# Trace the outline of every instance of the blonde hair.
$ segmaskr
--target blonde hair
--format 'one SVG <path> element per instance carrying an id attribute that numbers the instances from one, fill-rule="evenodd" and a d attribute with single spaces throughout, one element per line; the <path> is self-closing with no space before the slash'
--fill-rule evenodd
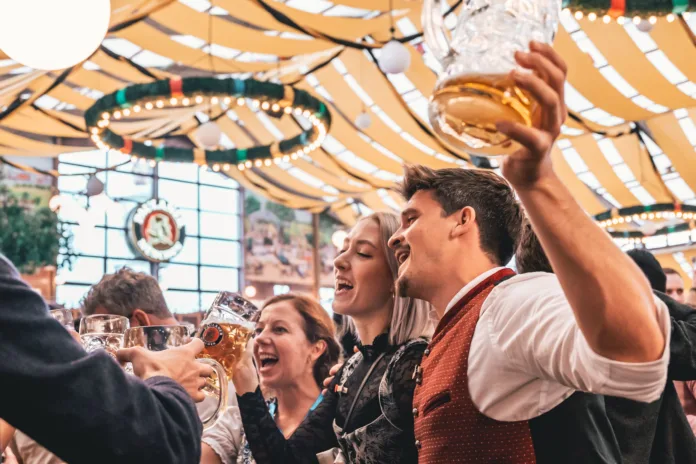
<path id="1" fill-rule="evenodd" d="M 389 329 L 389 340 L 392 345 L 399 345 L 416 338 L 423 337 L 431 338 L 434 330 L 431 320 L 432 307 L 428 302 L 418 299 L 398 296 L 398 292 L 394 292 L 394 302 Z M 358 221 L 375 220 L 380 230 L 380 245 L 383 249 L 394 284 L 398 277 L 398 271 L 399 265 L 394 252 L 389 248 L 388 243 L 391 237 L 399 229 L 399 220 L 394 213 L 378 212 L 362 218 Z M 349 332 L 357 335 L 357 331 L 354 323 L 349 316 L 343 316 L 342 334 Z"/>

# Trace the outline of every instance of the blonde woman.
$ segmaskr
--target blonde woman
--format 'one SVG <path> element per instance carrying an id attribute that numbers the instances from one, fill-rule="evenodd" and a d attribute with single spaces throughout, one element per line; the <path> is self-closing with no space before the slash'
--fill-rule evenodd
<path id="1" fill-rule="evenodd" d="M 386 245 L 399 224 L 396 215 L 380 213 L 362 219 L 351 231 L 334 263 L 336 291 L 333 310 L 349 318 L 361 342 L 357 351 L 338 372 L 321 402 L 291 435 L 280 430 L 264 408 L 264 401 L 259 389 L 254 368 L 249 360 L 241 363 L 233 379 L 238 395 L 239 407 L 250 448 L 257 464 L 318 462 L 317 454 L 335 448 L 337 456 L 329 458 L 333 462 L 366 463 L 382 462 L 418 463 L 413 428 L 412 401 L 415 384 L 412 373 L 420 361 L 432 329 L 429 317 L 430 307 L 425 302 L 395 296 L 394 283 L 397 277 L 398 265 L 394 254 Z"/>

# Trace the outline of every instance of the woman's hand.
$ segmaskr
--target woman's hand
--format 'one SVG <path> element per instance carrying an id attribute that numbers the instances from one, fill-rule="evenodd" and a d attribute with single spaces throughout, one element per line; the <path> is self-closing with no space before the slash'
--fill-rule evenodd
<path id="1" fill-rule="evenodd" d="M 240 395 L 247 393 L 253 392 L 257 389 L 259 384 L 257 371 L 253 361 L 254 342 L 253 337 L 248 343 L 246 348 L 239 362 L 236 367 L 232 376 L 232 381 L 235 387 L 236 393 Z"/>
<path id="2" fill-rule="evenodd" d="M 343 363 L 338 363 L 331 368 L 329 372 L 329 377 L 326 378 L 323 382 L 324 387 L 327 387 L 322 391 L 322 395 L 327 393 L 327 389 L 333 380 L 336 374 L 340 369 L 343 365 Z"/>

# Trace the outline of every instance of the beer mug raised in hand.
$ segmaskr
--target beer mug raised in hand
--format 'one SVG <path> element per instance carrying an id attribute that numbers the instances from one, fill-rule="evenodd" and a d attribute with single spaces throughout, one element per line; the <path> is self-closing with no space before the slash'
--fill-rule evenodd
<path id="1" fill-rule="evenodd" d="M 212 305 L 206 314 L 197 335 L 204 342 L 205 346 L 199 357 L 215 359 L 224 367 L 230 379 L 246 348 L 247 344 L 254 332 L 255 324 L 251 319 L 259 311 L 253 304 L 236 293 L 228 292 L 220 292 L 216 297 Z"/>
<path id="2" fill-rule="evenodd" d="M 114 358 L 116 358 L 116 352 L 123 347 L 124 334 L 129 329 L 129 321 L 126 317 L 114 315 L 92 315 L 81 318 L 79 332 L 84 347 L 87 352 L 91 352 L 99 349 L 103 349 Z"/>
<path id="3" fill-rule="evenodd" d="M 514 57 L 515 51 L 526 51 L 531 40 L 551 44 L 557 27 L 561 4 L 560 0 L 465 0 L 450 40 L 442 16 L 444 0 L 424 0 L 422 18 L 425 42 L 444 68 L 439 78 L 429 104 L 429 118 L 436 133 L 450 145 L 476 155 L 493 156 L 511 154 L 520 146 L 496 130 L 496 122 L 506 120 L 530 126 L 538 124 L 538 103 L 526 92 L 517 87 L 508 74 L 515 69 L 528 73 L 518 66 Z"/>
<path id="4" fill-rule="evenodd" d="M 160 351 L 181 346 L 189 342 L 191 338 L 188 327 L 181 325 L 179 326 L 147 326 L 130 328 L 125 334 L 124 347 L 129 348 L 139 346 L 151 351 Z M 209 407 L 199 408 L 199 415 L 204 428 L 214 425 L 217 419 L 225 412 L 228 398 L 228 383 L 225 370 L 218 362 L 210 359 L 200 359 L 197 361 L 210 365 L 213 369 L 215 374 L 206 380 L 206 384 L 202 390 L 208 397 L 213 399 L 215 404 L 211 411 Z"/>

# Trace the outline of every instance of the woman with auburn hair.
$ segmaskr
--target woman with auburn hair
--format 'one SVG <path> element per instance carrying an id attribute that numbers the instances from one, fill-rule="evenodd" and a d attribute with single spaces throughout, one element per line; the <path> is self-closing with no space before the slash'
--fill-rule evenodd
<path id="1" fill-rule="evenodd" d="M 271 415 L 263 408 L 264 401 L 256 381 L 256 373 L 250 359 L 243 360 L 233 376 L 243 422 L 254 458 L 258 464 L 330 462 L 369 463 L 414 463 L 418 461 L 413 428 L 412 398 L 416 384 L 412 374 L 419 364 L 432 330 L 429 305 L 422 301 L 394 295 L 399 263 L 386 243 L 399 226 L 397 216 L 386 213 L 376 213 L 360 220 L 347 237 L 334 263 L 335 287 L 334 311 L 349 319 L 348 326 L 357 333 L 360 342 L 355 353 L 337 373 L 320 403 L 292 434 L 276 425 Z M 268 366 L 260 364 L 261 373 Z"/>
<path id="2" fill-rule="evenodd" d="M 269 299 L 257 315 L 253 354 L 259 373 L 261 385 L 265 392 L 272 391 L 274 396 L 266 401 L 262 398 L 259 405 L 275 428 L 291 435 L 311 410 L 315 409 L 322 401 L 321 386 L 331 367 L 339 360 L 340 348 L 334 336 L 335 328 L 330 316 L 317 301 L 309 297 L 295 294 L 284 294 Z M 204 432 L 201 464 L 226 463 L 250 464 L 254 462 L 246 437 L 249 432 L 243 429 L 239 409 L 233 404 L 216 424 Z"/>

